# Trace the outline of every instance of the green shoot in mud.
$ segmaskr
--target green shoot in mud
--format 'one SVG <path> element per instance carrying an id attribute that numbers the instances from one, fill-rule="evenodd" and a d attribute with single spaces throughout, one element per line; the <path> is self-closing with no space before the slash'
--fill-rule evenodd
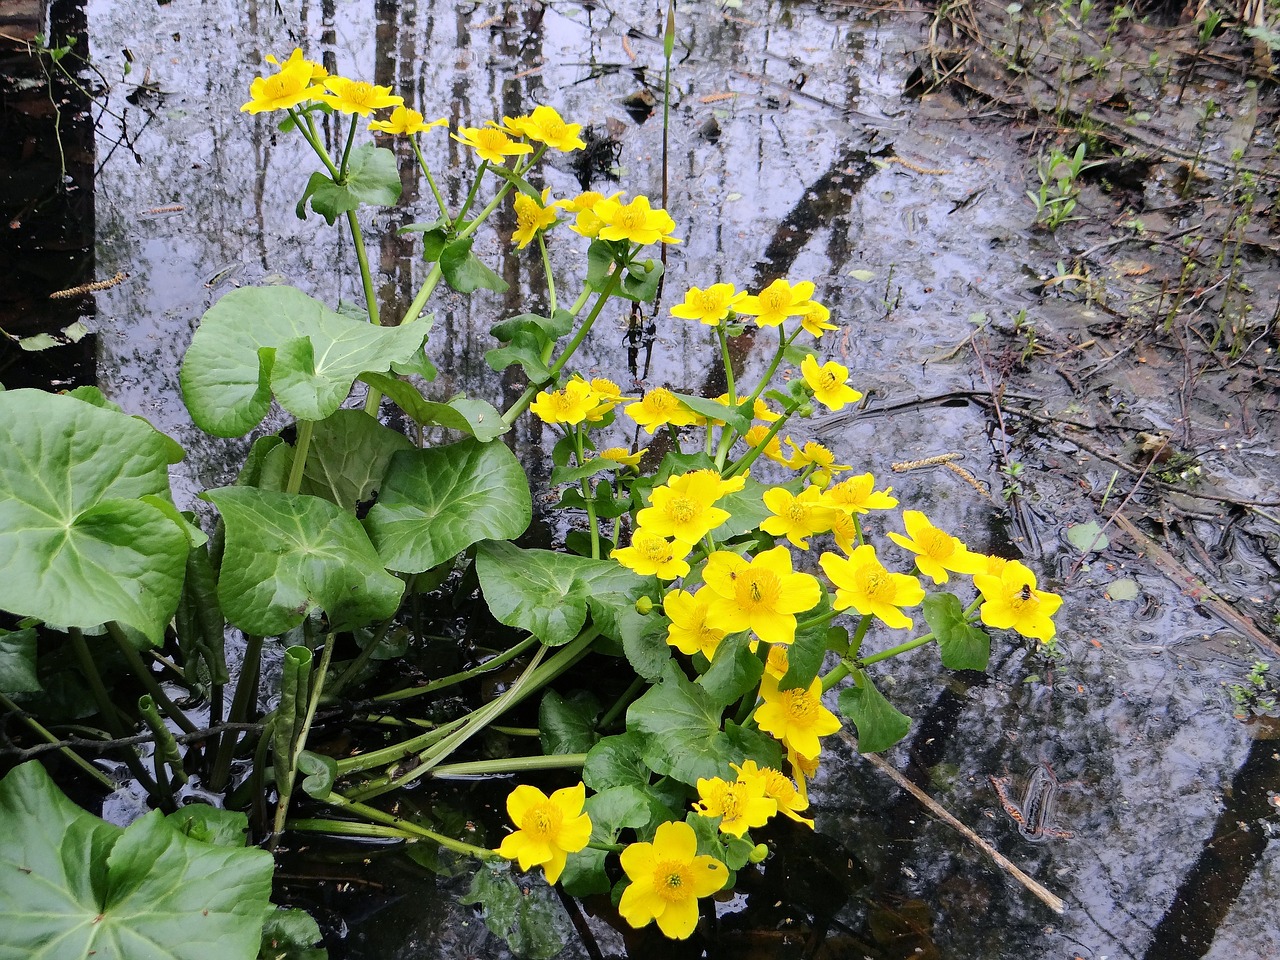
<path id="1" fill-rule="evenodd" d="M 1026 192 L 1035 207 L 1036 222 L 1053 231 L 1072 218 L 1081 189 L 1080 176 L 1086 166 L 1085 161 L 1086 146 L 1082 142 L 1070 156 L 1055 147 L 1048 155 L 1040 159 L 1037 165 L 1037 173 L 1040 183 L 1038 190 Z"/>
<path id="2" fill-rule="evenodd" d="M 814 411 L 854 409 L 862 398 L 844 365 L 822 357 L 824 334 L 841 329 L 810 280 L 779 277 L 756 291 L 724 281 L 687 289 L 662 322 L 696 325 L 727 389 L 713 399 L 653 385 L 641 393 L 580 369 L 578 351 L 601 320 L 657 300 L 665 270 L 653 247 L 680 244 L 679 224 L 642 194 L 557 198 L 538 185 L 545 155 L 582 149 L 581 130 L 551 107 L 446 131 L 475 158 L 475 175 L 458 209 L 446 205 L 416 138 L 447 133 L 386 88 L 331 75 L 299 51 L 253 82 L 244 112 L 272 116 L 313 151 L 320 167 L 300 188 L 299 218 L 315 214 L 350 237 L 366 300 L 361 320 L 287 286 L 240 287 L 205 312 L 182 363 L 182 395 L 195 424 L 216 438 L 255 436 L 236 482 L 201 493 L 202 514 L 177 509 L 167 470 L 184 455 L 177 443 L 87 388 L 56 396 L 28 390 L 0 392 L 1 551 L 12 558 L 0 600 L 19 628 L 0 633 L 0 690 L 34 735 L 68 755 L 43 713 L 58 716 L 57 690 L 68 683 L 91 694 L 99 727 L 159 810 L 180 818 L 183 786 L 201 786 L 239 809 L 204 825 L 200 843 L 273 846 L 291 831 L 394 838 L 482 861 L 467 899 L 497 910 L 516 891 L 508 860 L 577 896 L 614 891 L 623 921 L 684 939 L 697 928 L 699 904 L 763 856 L 750 833 L 780 815 L 808 825 L 808 786 L 823 760 L 823 740 L 850 724 L 862 752 L 883 751 L 904 738 L 913 723 L 876 686 L 889 661 L 931 646 L 945 670 L 985 670 L 993 630 L 1010 631 L 1052 651 L 1061 601 L 1019 560 L 981 554 L 893 496 L 871 471 L 804 435 Z M 494 323 L 488 367 L 527 384 L 507 409 L 433 387 L 428 306 L 441 283 L 462 296 L 507 285 L 472 249 L 477 232 L 507 202 L 516 216 L 511 244 L 542 264 L 547 303 Z M 369 130 L 407 139 L 440 209 L 438 218 L 408 227 L 432 268 L 398 318 L 381 313 L 358 213 L 397 204 L 402 181 L 392 152 L 359 141 L 359 127 L 380 110 Z M 458 837 L 427 814 L 404 814 L 391 794 L 427 778 L 452 774 L 514 776 L 506 808 L 514 828 L 495 849 Z M 572 531 L 562 551 L 521 546 L 535 502 L 526 471 L 500 438 L 519 421 L 555 437 L 550 485 Z M 265 852 L 239 849 L 206 879 L 222 888 L 253 887 L 243 909 L 220 901 L 213 914 L 247 944 L 271 921 L 262 891 Z M 479 665 L 421 624 L 419 603 L 491 617 L 503 651 Z M 499 729 L 537 743 L 542 753 L 484 759 L 473 747 Z M 765 357 L 757 380 L 732 367 L 728 339 L 750 333 Z M 585 274 L 553 277 L 547 241 L 585 247 Z M 415 685 L 406 681 L 409 647 L 458 663 Z M 347 136 L 330 154 L 316 128 L 320 114 L 344 118 Z M 573 772 L 549 795 L 520 779 L 555 769 Z M 1084 160 L 1082 147 L 1050 180 L 1071 188 Z M 509 671 L 493 697 L 475 697 L 473 681 Z M 178 882 L 164 861 L 147 878 L 159 888 Z M 436 694 L 468 706 L 452 713 L 433 711 Z M 271 413 L 292 419 L 289 430 L 261 431 Z M 43 775 L 23 765 L 0 788 Z M 535 702 L 538 724 L 506 718 Z M 228 636 L 244 649 L 234 683 Z M 101 784 L 106 776 L 71 750 L 73 761 Z M 419 443 L 380 420 L 413 423 Z M 628 441 L 642 430 L 655 441 L 638 450 Z M 424 447 L 426 428 L 453 441 Z M 23 901 L 16 926 L 42 908 Z M 891 271 L 883 306 L 897 306 Z"/>

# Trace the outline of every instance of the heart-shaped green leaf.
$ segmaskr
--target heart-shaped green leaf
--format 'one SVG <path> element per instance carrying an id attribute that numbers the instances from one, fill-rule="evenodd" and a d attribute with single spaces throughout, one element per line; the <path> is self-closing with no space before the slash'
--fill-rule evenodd
<path id="1" fill-rule="evenodd" d="M 402 188 L 394 152 L 369 144 L 365 144 L 353 150 L 348 160 L 346 175 L 338 183 L 322 172 L 313 173 L 295 211 L 299 219 L 304 219 L 307 200 L 311 201 L 312 208 L 332 226 L 338 216 L 357 209 L 362 204 L 381 206 L 394 206 L 399 199 Z"/>
<path id="2" fill-rule="evenodd" d="M 181 833 L 156 810 L 122 830 L 76 807 L 59 792 L 38 762 L 29 762 L 14 769 L 0 784 L 0 897 L 5 915 L 0 957 L 34 960 L 250 960 L 257 957 L 263 922 L 269 913 L 273 858 L 265 851 L 205 843 Z"/>
<path id="3" fill-rule="evenodd" d="M 504 540 L 521 535 L 532 519 L 532 503 L 525 472 L 510 450 L 501 444 L 468 439 L 444 447 L 396 453 L 386 475 L 379 499 L 364 521 L 369 536 L 387 568 L 406 573 L 419 573 L 449 560 L 474 543 L 489 538 Z"/>
<path id="4" fill-rule="evenodd" d="M 413 444 L 402 434 L 383 426 L 362 411 L 341 409 L 315 425 L 308 450 L 300 492 L 325 499 L 349 511 L 354 509 L 357 503 L 368 500 L 379 488 L 392 456 L 396 451 L 413 449 Z"/>
<path id="5" fill-rule="evenodd" d="M 251 635 L 275 636 L 301 624 L 308 614 L 319 607 L 328 615 L 331 629 L 347 629 L 392 616 L 396 610 L 405 584 L 386 571 L 356 518 L 320 498 L 233 486 L 208 491 L 201 496 L 216 505 L 226 524 L 226 544 L 218 585 L 218 596 L 227 619 Z"/>
<path id="6" fill-rule="evenodd" d="M 361 375 L 362 380 L 380 391 L 416 422 L 423 425 L 438 425 L 470 435 L 483 442 L 487 442 L 507 432 L 511 428 L 503 421 L 501 412 L 486 401 L 459 396 L 444 403 L 426 400 L 412 383 L 380 374 L 366 373 Z"/>
<path id="7" fill-rule="evenodd" d="M 954 670 L 985 670 L 989 661 L 991 642 L 987 633 L 966 621 L 961 602 L 954 594 L 944 592 L 927 595 L 923 602 L 923 611 L 925 619 L 937 640 L 941 659 L 945 666 Z"/>
<path id="8" fill-rule="evenodd" d="M 584 625 L 589 610 L 597 621 L 603 618 L 611 623 L 645 591 L 646 582 L 615 562 L 596 560 L 545 550 L 524 550 L 504 541 L 491 541 L 479 545 L 476 558 L 476 570 L 484 596 L 494 617 L 506 625 L 527 630 L 552 647 L 574 639 Z"/>
<path id="9" fill-rule="evenodd" d="M 0 630 L 0 693 L 11 695 L 38 692 L 41 688 L 36 669 L 36 631 L 33 627 L 17 631 Z"/>
<path id="10" fill-rule="evenodd" d="M 856 725 L 859 753 L 876 753 L 887 749 L 905 737 L 910 727 L 911 719 L 896 709 L 878 690 L 864 672 L 858 671 L 854 675 L 855 684 L 843 689 L 838 697 L 838 706 L 842 713 Z"/>
<path id="11" fill-rule="evenodd" d="M 169 500 L 167 440 L 143 421 L 67 397 L 23 389 L 0 394 L 0 608 L 66 626 L 93 627 L 113 619 L 136 628 L 156 644 L 177 607 L 189 544 L 183 530 L 162 510 L 138 498 L 153 497 Z"/>
<path id="12" fill-rule="evenodd" d="M 450 287 L 460 293 L 471 293 L 478 289 L 486 289 L 501 293 L 505 293 L 509 285 L 491 269 L 478 259 L 471 249 L 475 237 L 469 237 L 453 241 L 445 245 L 440 254 L 439 264 L 444 278 Z"/>
<path id="13" fill-rule="evenodd" d="M 393 367 L 416 364 L 429 330 L 424 323 L 382 328 L 339 315 L 294 287 L 245 287 L 227 294 L 206 312 L 183 361 L 180 380 L 184 399 L 197 426 L 219 437 L 241 436 L 259 423 L 268 411 L 273 394 L 284 408 L 300 420 L 322 420 L 337 410 L 361 372 L 389 372 Z"/>

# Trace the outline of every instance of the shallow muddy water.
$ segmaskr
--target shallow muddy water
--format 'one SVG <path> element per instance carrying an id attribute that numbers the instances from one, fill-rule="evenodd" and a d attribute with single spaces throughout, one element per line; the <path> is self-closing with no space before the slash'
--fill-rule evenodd
<path id="1" fill-rule="evenodd" d="M 1226 687 L 1269 650 L 1183 592 L 1181 582 L 1112 529 L 1112 546 L 1086 556 L 1066 538 L 1070 525 L 1108 517 L 1095 506 L 1113 468 L 1056 435 L 999 423 L 988 405 L 1018 312 L 1025 308 L 1056 351 L 1079 348 L 1100 316 L 1092 304 L 1068 297 L 1043 302 L 1043 277 L 1063 255 L 1062 241 L 1035 230 L 1024 191 L 1034 165 L 1008 129 L 939 94 L 909 100 L 902 92 L 924 38 L 921 18 L 875 13 L 847 3 L 746 2 L 738 9 L 682 2 L 674 68 L 668 205 L 685 242 L 668 250 L 665 308 L 689 286 L 728 280 L 754 289 L 778 276 L 812 280 L 841 328 L 821 342 L 871 398 L 867 412 L 797 425 L 851 462 L 891 479 L 896 495 L 981 550 L 1021 556 L 1066 602 L 1059 617 L 1062 658 L 1054 662 L 1000 634 L 987 675 L 945 673 L 926 650 L 897 667 L 884 693 L 915 720 L 910 736 L 885 758 L 1067 905 L 1059 916 L 844 743 L 834 743 L 813 792 L 817 837 L 780 830 L 768 867 L 719 910 L 715 956 L 1230 958 L 1280 956 L 1278 811 L 1280 731 L 1235 720 Z M 180 501 L 229 480 L 248 444 L 205 438 L 190 424 L 177 389 L 178 364 L 200 314 L 236 286 L 287 281 L 332 304 L 361 297 L 351 249 L 315 215 L 300 221 L 292 212 L 313 164 L 300 140 L 238 110 L 265 54 L 286 55 L 296 45 L 345 74 L 391 85 L 431 117 L 472 126 L 543 103 L 615 140 L 621 189 L 661 196 L 662 115 L 636 116 L 637 94 L 661 95 L 663 3 L 175 3 L 91 0 L 86 7 L 90 53 L 111 84 L 108 113 L 97 114 L 96 275 L 129 274 L 126 282 L 96 295 L 96 372 L 107 396 L 181 439 L 189 454 L 173 484 Z M 497 956 L 504 950 L 471 909 L 454 904 L 466 881 L 440 881 L 388 848 L 346 846 L 289 856 L 282 866 L 284 888 L 327 926 L 335 959 Z M 524 388 L 487 368 L 488 326 L 536 301 L 542 267 L 507 244 L 511 214 L 480 233 L 475 251 L 513 285 L 508 295 L 437 296 L 429 352 L 440 369 L 438 396 L 465 390 L 501 406 Z M 580 369 L 621 383 L 720 393 L 707 377 L 712 348 L 701 327 L 656 316 L 654 337 L 630 344 L 622 309 L 596 327 L 581 356 Z M 1128 416 L 1138 429 L 1165 429 L 1179 416 L 1167 382 L 1128 361 L 1108 372 L 1108 410 L 1034 361 L 1007 385 L 1006 402 L 1079 417 Z M 1274 639 L 1276 527 L 1228 539 L 1223 518 L 1201 503 L 1200 537 L 1218 544 L 1210 565 L 1192 564 Z M 430 194 L 401 144 L 402 206 L 366 219 L 384 317 L 405 308 L 427 270 L 395 227 L 435 218 Z M 1263 501 L 1280 499 L 1274 448 L 1276 402 L 1257 397 L 1250 457 L 1206 454 L 1211 479 Z M 423 144 L 450 204 L 460 204 L 469 152 L 437 130 Z M 681 956 L 677 949 L 615 931 L 586 904 L 587 923 L 604 955 Z M 535 481 L 548 476 L 551 435 L 525 417 L 511 436 Z M 938 468 L 891 475 L 888 464 L 949 454 L 996 494 L 988 501 L 963 476 Z M 551 247 L 561 277 L 585 271 L 585 247 L 562 229 Z M 543 181 L 559 197 L 581 190 L 578 174 L 559 159 L 544 167 Z M 734 342 L 746 375 L 762 370 L 773 347 L 745 336 Z M 1023 493 L 1006 516 L 999 464 L 1021 462 Z M 1219 420 L 1226 393 L 1193 403 L 1197 416 Z M 432 796 L 465 810 L 467 796 L 438 784 Z M 591 955 L 575 935 L 565 956 Z"/>

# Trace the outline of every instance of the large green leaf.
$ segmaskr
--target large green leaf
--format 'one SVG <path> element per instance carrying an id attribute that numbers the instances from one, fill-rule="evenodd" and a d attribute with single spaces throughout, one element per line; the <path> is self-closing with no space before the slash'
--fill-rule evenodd
<path id="1" fill-rule="evenodd" d="M 320 607 L 327 615 L 332 629 L 350 628 L 391 616 L 398 607 L 404 583 L 386 571 L 357 520 L 336 506 L 320 498 L 233 486 L 208 491 L 201 496 L 215 503 L 226 524 L 226 544 L 218 585 L 218 597 L 228 620 L 248 633 L 266 636 L 277 635 L 301 624 L 310 611 Z"/>
<path id="2" fill-rule="evenodd" d="M 393 458 L 376 505 L 370 510 L 364 524 L 387 569 L 416 574 L 441 564 L 481 539 L 511 539 L 523 533 L 532 519 L 531 497 L 525 472 L 509 449 L 501 444 L 468 439 L 443 447 L 397 453 Z"/>
<path id="3" fill-rule="evenodd" d="M 478 289 L 486 289 L 501 293 L 505 293 L 510 285 L 476 257 L 471 248 L 474 241 L 474 236 L 446 243 L 440 254 L 439 263 L 445 280 L 451 288 L 460 293 L 471 293 Z"/>
<path id="4" fill-rule="evenodd" d="M 66 626 L 91 627 L 113 620 L 132 626 L 157 644 L 177 605 L 185 569 L 188 539 L 165 511 L 139 498 L 169 498 L 167 440 L 140 420 L 68 397 L 24 389 L 0 393 L 0 608 Z"/>
<path id="5" fill-rule="evenodd" d="M 299 219 L 304 219 L 307 201 L 332 226 L 338 216 L 357 209 L 360 204 L 392 206 L 398 201 L 402 188 L 395 156 L 392 151 L 369 144 L 354 149 L 348 159 L 346 175 L 338 183 L 321 172 L 313 173 L 295 211 Z"/>
<path id="6" fill-rule="evenodd" d="M 380 374 L 365 373 L 360 378 L 393 401 L 414 421 L 423 425 L 437 425 L 456 430 L 487 442 L 507 432 L 511 428 L 503 421 L 501 412 L 486 401 L 457 396 L 444 403 L 426 400 L 412 383 Z"/>
<path id="7" fill-rule="evenodd" d="M 31 628 L 15 631 L 0 629 L 0 693 L 11 695 L 36 692 L 41 689 L 36 666 L 36 630 Z"/>
<path id="8" fill-rule="evenodd" d="M 246 434 L 266 416 L 272 396 L 299 420 L 322 420 L 338 409 L 361 372 L 386 372 L 395 367 L 414 364 L 419 356 L 429 328 L 424 323 L 382 328 L 340 315 L 294 287 L 246 287 L 226 294 L 205 313 L 184 359 L 180 376 L 184 399 L 196 424 L 215 436 L 232 437 Z"/>
<path id="9" fill-rule="evenodd" d="M 516 956 L 533 960 L 549 960 L 559 955 L 567 944 L 572 926 L 562 905 L 545 883 L 526 884 L 523 889 L 514 881 L 509 864 L 484 863 L 478 868 L 468 893 L 458 901 L 463 905 L 482 905 L 487 927 L 507 942 Z"/>
<path id="10" fill-rule="evenodd" d="M 711 696 L 714 703 L 723 708 L 738 700 L 749 691 L 755 690 L 762 675 L 764 665 L 759 657 L 749 649 L 748 633 L 739 633 L 723 641 L 716 652 L 715 658 L 707 669 L 695 682 Z"/>
<path id="11" fill-rule="evenodd" d="M 941 659 L 946 668 L 957 670 L 985 670 L 989 660 L 991 643 L 989 635 L 966 620 L 961 600 L 953 594 L 944 592 L 926 596 L 923 602 L 923 614 L 937 640 Z"/>
<path id="12" fill-rule="evenodd" d="M 651 772 L 643 759 L 645 739 L 641 734 L 633 731 L 604 738 L 589 750 L 583 769 L 583 780 L 593 791 L 602 792 L 614 787 L 633 786 L 646 789 L 651 781 Z"/>
<path id="13" fill-rule="evenodd" d="M 4 913 L 0 947 L 1 960 L 249 960 L 257 956 L 264 920 L 269 911 L 273 858 L 265 851 L 204 843 L 182 834 L 156 810 L 122 830 L 80 809 L 60 793 L 37 762 L 16 767 L 0 784 L 0 899 Z"/>
<path id="14" fill-rule="evenodd" d="M 379 487 L 393 454 L 398 451 L 413 449 L 413 444 L 402 434 L 383 426 L 362 411 L 342 409 L 315 425 L 306 460 L 300 492 L 323 498 L 349 511 L 353 510 L 358 502 L 368 500 Z"/>
<path id="15" fill-rule="evenodd" d="M 567 700 L 554 690 L 548 690 L 541 701 L 538 720 L 542 750 L 545 755 L 587 753 L 600 738 L 595 725 L 601 711 L 599 700 L 589 691 L 575 691 Z"/>
<path id="16" fill-rule="evenodd" d="M 707 691 L 687 679 L 675 661 L 670 661 L 660 682 L 630 706 L 627 712 L 627 728 L 647 735 L 643 759 L 653 771 L 694 786 L 699 778 L 734 777 L 730 764 L 753 758 L 763 766 L 778 766 L 780 754 L 769 738 L 728 724 L 729 729 L 722 729 L 722 708 Z"/>
<path id="17" fill-rule="evenodd" d="M 589 611 L 596 620 L 603 619 L 612 624 L 623 608 L 634 608 L 635 601 L 645 590 L 646 582 L 615 562 L 596 560 L 545 550 L 523 550 L 507 542 L 492 541 L 483 544 L 477 549 L 476 570 L 484 596 L 494 617 L 506 625 L 527 630 L 549 645 L 560 645 L 574 638 L 584 625 Z"/>

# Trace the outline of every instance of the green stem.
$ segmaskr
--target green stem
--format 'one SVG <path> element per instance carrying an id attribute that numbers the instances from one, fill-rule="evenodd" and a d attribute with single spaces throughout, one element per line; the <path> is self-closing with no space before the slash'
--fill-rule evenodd
<path id="1" fill-rule="evenodd" d="M 731 406 L 737 406 L 737 399 L 734 375 L 728 348 L 728 340 L 723 323 L 714 328 L 717 335 L 720 347 L 721 358 L 726 378 L 727 390 Z"/>
<path id="2" fill-rule="evenodd" d="M 304 818 L 286 821 L 286 828 L 291 831 L 320 833 L 339 836 L 411 840 L 419 839 L 415 834 L 403 829 L 376 824 L 321 818 Z"/>
<path id="3" fill-rule="evenodd" d="M 314 422 L 309 420 L 302 420 L 297 422 L 297 433 L 292 463 L 289 476 L 287 482 L 286 493 L 294 494 L 298 493 L 303 476 L 306 461 L 313 432 Z"/>
<path id="4" fill-rule="evenodd" d="M 339 176 L 345 179 L 348 169 L 349 156 L 354 142 L 357 126 L 355 120 L 355 115 L 352 115 L 347 138 L 339 166 Z"/>
<path id="5" fill-rule="evenodd" d="M 60 742 L 58 738 L 4 694 L 0 691 L 0 703 L 9 711 L 48 743 L 56 744 Z M 64 746 L 58 750 L 84 772 L 96 780 L 109 791 L 114 791 L 118 785 L 101 771 L 68 747 Z"/>
<path id="6" fill-rule="evenodd" d="M 427 301 L 442 276 L 442 270 L 438 262 L 433 265 L 420 289 L 401 320 L 402 325 L 414 322 L 420 317 Z"/>
<path id="7" fill-rule="evenodd" d="M 590 287 L 585 287 L 568 312 L 575 317 L 576 317 L 588 300 L 592 291 Z"/>
<path id="8" fill-rule="evenodd" d="M 296 771 L 299 759 L 306 746 L 308 736 L 320 698 L 331 659 L 336 635 L 331 631 L 326 636 L 319 664 L 310 677 L 307 709 L 299 730 L 295 733 L 293 751 L 288 759 L 291 781 Z M 272 847 L 274 850 L 274 842 L 282 833 L 292 792 L 278 784 L 279 794 L 272 836 Z"/>
<path id="9" fill-rule="evenodd" d="M 431 682 L 423 686 L 405 689 L 375 696 L 374 701 L 392 701 L 406 699 L 430 693 L 465 681 L 474 677 L 488 672 L 514 659 L 540 641 L 534 636 L 530 636 L 513 647 L 475 667 L 455 673 Z"/>
<path id="10" fill-rule="evenodd" d="M 290 107 L 288 112 L 294 121 L 295 126 L 304 137 L 328 170 L 331 179 L 337 182 L 340 178 L 339 170 L 333 163 L 326 150 L 320 143 L 318 135 L 311 117 L 309 113 L 301 115 Z"/>
<path id="11" fill-rule="evenodd" d="M 555 769 L 581 768 L 585 762 L 587 753 L 561 754 L 454 763 L 435 766 L 433 777 L 461 776 L 481 776 Z"/>
<path id="12" fill-rule="evenodd" d="M 198 727 L 171 700 L 163 690 L 137 652 L 128 640 L 118 623 L 112 621 L 107 623 L 107 630 L 134 674 L 168 718 L 172 720 L 187 734 L 197 733 Z"/>
<path id="13" fill-rule="evenodd" d="M 324 802 L 359 815 L 365 818 L 406 832 L 423 839 L 431 840 L 443 847 L 457 853 L 483 860 L 492 860 L 499 859 L 499 855 L 495 851 L 462 842 L 430 830 L 362 803 L 348 799 L 337 793 L 331 793 Z"/>
<path id="14" fill-rule="evenodd" d="M 394 614 L 380 624 L 357 656 L 331 685 L 325 697 L 330 700 L 334 699 L 349 682 L 357 677 L 367 664 L 386 636 L 395 618 Z M 406 579 L 405 597 L 412 593 L 417 575 L 413 574 Z"/>
<path id="15" fill-rule="evenodd" d="M 464 725 L 468 717 L 464 716 L 434 728 L 425 733 L 406 741 L 376 750 L 337 760 L 337 771 L 339 776 L 345 776 L 387 764 L 393 764 L 412 754 L 421 752 Z"/>
<path id="16" fill-rule="evenodd" d="M 825 613 L 803 621 L 799 621 L 796 628 L 797 632 L 829 622 L 835 619 L 842 611 L 831 610 Z"/>
<path id="17" fill-rule="evenodd" d="M 229 723 L 243 723 L 252 707 L 256 702 L 261 663 L 262 637 L 246 634 L 246 648 L 228 719 Z M 228 731 L 222 735 L 208 787 L 217 794 L 226 789 L 238 737 L 236 731 Z"/>
<path id="18" fill-rule="evenodd" d="M 822 677 L 822 690 L 824 693 L 828 691 L 852 672 L 850 667 L 847 662 L 843 660 L 828 673 Z"/>
<path id="19" fill-rule="evenodd" d="M 537 238 L 539 246 L 547 284 L 549 301 L 549 311 L 552 316 L 556 313 L 557 303 L 555 285 L 543 232 L 539 232 Z"/>
<path id="20" fill-rule="evenodd" d="M 438 205 L 442 217 L 448 218 L 449 216 L 446 205 L 421 151 L 416 134 L 409 139 L 418 162 Z"/>
<path id="21" fill-rule="evenodd" d="M 455 227 L 462 222 L 474 201 L 481 181 L 485 172 L 486 172 L 490 163 L 486 160 L 482 160 L 467 196 L 459 213 L 453 222 L 453 226 Z"/>
<path id="22" fill-rule="evenodd" d="M 729 466 L 727 470 L 722 471 L 723 477 L 727 479 L 749 468 L 763 452 L 772 440 L 782 430 L 789 418 L 799 407 L 800 403 L 794 403 L 787 408 L 779 419 L 771 424 L 768 431 L 762 441 Z"/>
<path id="23" fill-rule="evenodd" d="M 933 633 L 926 633 L 919 637 L 909 641 L 868 656 L 859 658 L 860 666 L 868 666 L 913 650 L 923 646 L 935 640 Z"/>
<path id="24" fill-rule="evenodd" d="M 594 502 L 594 492 L 589 478 L 584 477 L 580 479 L 580 486 L 586 507 L 588 517 L 591 539 L 591 559 L 596 560 L 600 559 L 600 537 Z M 579 467 L 583 466 L 585 461 L 582 425 L 577 425 L 573 429 L 577 462 Z"/>
<path id="25" fill-rule="evenodd" d="M 363 289 L 366 301 L 366 310 L 371 324 L 375 326 L 381 326 L 379 310 L 367 253 L 357 215 L 355 211 L 347 211 L 346 216 L 351 233 L 361 275 Z"/>
<path id="26" fill-rule="evenodd" d="M 601 718 L 596 725 L 597 730 L 607 730 L 621 714 L 645 685 L 647 681 L 642 677 L 637 676 L 609 710 Z"/>

